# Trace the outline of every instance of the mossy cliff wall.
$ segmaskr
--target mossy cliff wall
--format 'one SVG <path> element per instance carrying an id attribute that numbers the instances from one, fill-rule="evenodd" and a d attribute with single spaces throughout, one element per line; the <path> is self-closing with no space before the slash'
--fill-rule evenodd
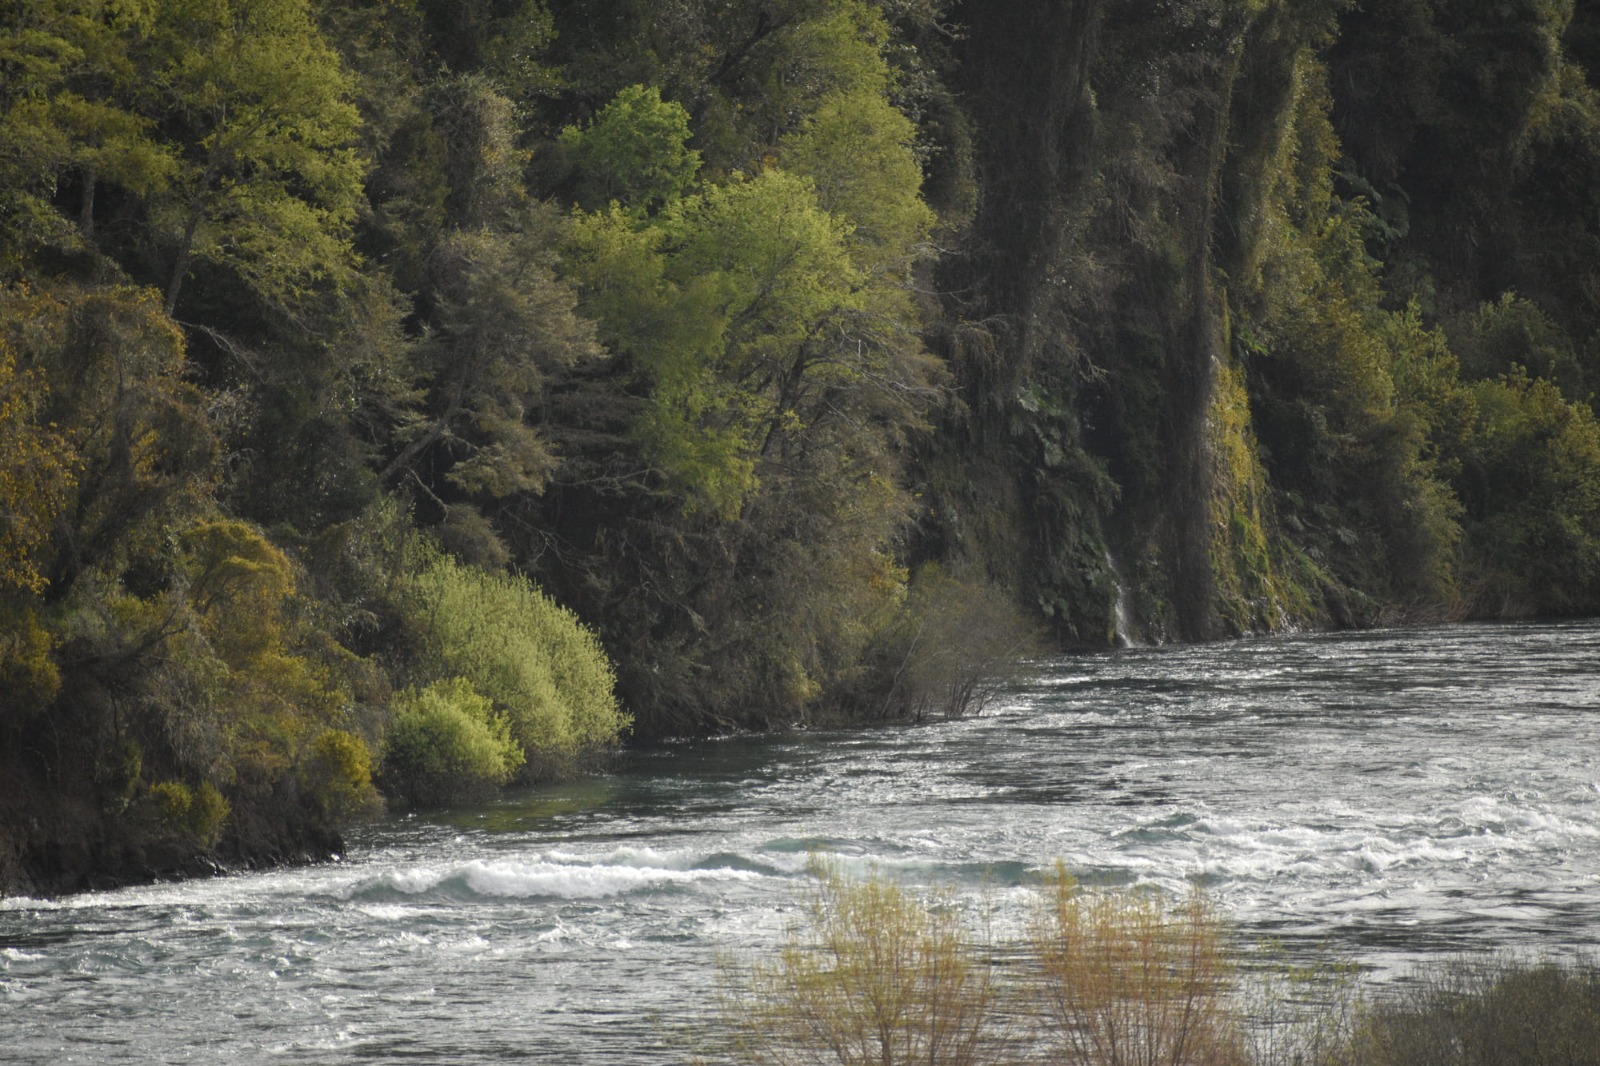
<path id="1" fill-rule="evenodd" d="M 1597 96 L 1581 58 L 1594 21 L 1557 5 L 1475 14 L 1467 4 L 1406 4 L 1374 14 L 1341 1 L 1216 0 L 1199 4 L 1016 1 L 963 5 L 953 78 L 971 116 L 978 206 L 958 253 L 942 262 L 943 344 L 967 406 L 931 448 L 929 485 L 938 499 L 933 543 L 1042 612 L 1064 641 L 1102 642 L 1112 630 L 1118 583 L 1133 607 L 1135 639 L 1201 639 L 1279 628 L 1571 607 L 1537 595 L 1495 598 L 1483 524 L 1494 510 L 1473 497 L 1509 429 L 1544 401 L 1500 374 L 1528 359 L 1569 382 L 1564 416 L 1592 423 L 1584 389 L 1597 351 L 1592 302 L 1572 299 L 1565 281 L 1541 274 L 1535 249 L 1503 223 L 1555 194 L 1556 172 L 1587 174 L 1595 155 L 1565 122 L 1594 129 Z M 1460 132 L 1457 155 L 1492 117 L 1496 161 L 1467 166 L 1474 225 L 1505 248 L 1500 259 L 1463 247 L 1462 194 L 1443 195 L 1436 135 L 1419 126 L 1418 109 Z M 1538 71 L 1505 80 L 1503 107 L 1479 114 L 1485 89 L 1456 69 L 1470 52 L 1499 72 L 1498 32 L 1508 48 L 1539 53 Z M 1533 493 L 1510 505 L 1537 526 L 1539 513 L 1588 514 L 1581 502 Z M 1352 124 L 1379 106 L 1407 119 L 1388 140 Z M 1595 237 L 1577 210 L 1559 255 Z M 1393 98 L 1378 99 L 1372 76 L 1399 82 Z M 1550 294 L 1523 305 L 1503 288 Z M 1588 484 L 1596 472 L 1581 459 L 1571 477 Z M 1366 49 L 1393 61 L 1374 75 Z M 1426 69 L 1402 75 L 1412 49 Z"/>

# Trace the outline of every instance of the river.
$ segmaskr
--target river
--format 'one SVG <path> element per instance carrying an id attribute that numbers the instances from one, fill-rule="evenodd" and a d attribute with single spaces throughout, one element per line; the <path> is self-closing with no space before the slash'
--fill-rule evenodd
<path id="1" fill-rule="evenodd" d="M 940 885 L 986 907 L 1000 930 L 1026 912 L 1030 881 L 1059 860 L 1090 885 L 1201 885 L 1247 936 L 1281 939 L 1294 951 L 1344 953 L 1381 981 L 1426 958 L 1482 948 L 1568 956 L 1594 950 L 1600 933 L 1600 622 L 1503 624 L 1266 638 L 1203 646 L 1132 649 L 1039 662 L 982 717 L 915 727 L 690 742 L 626 755 L 613 775 L 509 796 L 488 807 L 388 819 L 354 833 L 345 859 L 320 866 L 96 893 L 52 901 L 0 899 L 0 1062 L 215 1062 L 660 1063 L 691 1059 L 693 1026 L 714 1004 L 720 960 L 749 958 L 781 937 L 805 891 L 809 855 L 833 857 L 849 872 L 881 871 L 915 889 Z"/>

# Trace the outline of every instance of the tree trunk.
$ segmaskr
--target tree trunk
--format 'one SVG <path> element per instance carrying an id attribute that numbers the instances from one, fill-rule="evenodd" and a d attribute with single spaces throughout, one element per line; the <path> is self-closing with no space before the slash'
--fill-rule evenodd
<path id="1" fill-rule="evenodd" d="M 92 242 L 94 235 L 94 212 L 97 183 L 97 168 L 92 164 L 83 168 L 82 177 L 83 187 L 81 196 L 78 223 L 79 230 L 86 242 Z"/>

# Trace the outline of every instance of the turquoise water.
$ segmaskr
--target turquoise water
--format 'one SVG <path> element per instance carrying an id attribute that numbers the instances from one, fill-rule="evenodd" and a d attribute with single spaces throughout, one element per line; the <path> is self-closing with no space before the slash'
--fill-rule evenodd
<path id="1" fill-rule="evenodd" d="M 982 718 L 919 727 L 688 743 L 627 755 L 614 774 L 565 787 L 520 793 L 484 808 L 391 819 L 354 833 L 346 859 L 323 866 L 83 895 L 58 901 L 0 899 L 0 1062 L 216 1062 L 651 1063 L 689 1061 L 698 1047 L 693 1027 L 714 1006 L 719 960 L 755 958 L 781 938 L 806 890 L 808 857 L 819 853 L 858 873 L 876 868 L 914 887 L 943 886 L 990 912 L 1001 936 L 1024 920 L 1032 879 L 1059 860 L 1088 883 L 1182 888 L 1198 880 L 1247 934 L 1281 938 L 1294 950 L 1345 951 L 1382 979 L 1420 959 L 1478 948 L 1576 954 L 1600 941 L 1600 624 L 1563 622 L 1276 638 L 1057 659 L 1039 664 Z"/>

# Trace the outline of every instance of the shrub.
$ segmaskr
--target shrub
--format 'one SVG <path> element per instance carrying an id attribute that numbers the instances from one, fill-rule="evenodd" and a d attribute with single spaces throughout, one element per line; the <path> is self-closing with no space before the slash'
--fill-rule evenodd
<path id="1" fill-rule="evenodd" d="M 477 693 L 488 698 L 509 723 L 510 734 L 535 770 L 557 771 L 584 754 L 614 744 L 630 720 L 616 705 L 614 673 L 597 638 L 569 611 L 556 604 L 524 577 L 489 573 L 435 555 L 401 581 L 399 592 L 417 630 L 424 669 L 435 678 L 463 677 Z"/>
<path id="2" fill-rule="evenodd" d="M 188 815 L 187 828 L 192 838 L 207 848 L 215 846 L 223 824 L 230 812 L 230 804 L 215 787 L 208 782 L 203 782 L 193 790 Z"/>
<path id="3" fill-rule="evenodd" d="M 1176 904 L 1138 891 L 1083 891 L 1060 870 L 1038 895 L 1032 937 L 1020 944 L 970 940 L 948 898 L 922 903 L 878 875 L 855 883 L 820 864 L 818 886 L 773 962 L 724 972 L 734 982 L 722 1000 L 713 1060 L 745 1064 L 1056 1063 L 1109 1066 L 1600 1066 L 1600 965 L 1489 959 L 1459 960 L 1417 971 L 1401 990 L 1376 999 L 1359 988 L 1352 965 L 1338 960 L 1291 967 L 1268 944 L 1243 957 L 1201 894 Z M 1250 969 L 1236 978 L 1236 962 Z"/>
<path id="4" fill-rule="evenodd" d="M 1359 1066 L 1354 1055 L 1354 1033 L 1365 1002 L 1355 962 L 1335 952 L 1301 964 L 1291 963 L 1278 942 L 1269 941 L 1257 944 L 1240 957 L 1241 978 L 1236 1002 L 1248 1051 L 1247 1061 L 1267 1066 Z"/>
<path id="5" fill-rule="evenodd" d="M 884 694 L 880 717 L 922 719 L 930 717 L 958 718 L 968 714 L 981 714 L 1015 672 L 1018 662 L 1039 646 L 1039 634 L 999 590 L 988 584 L 970 584 L 947 576 L 939 566 L 930 564 L 917 572 L 897 617 L 877 637 L 870 654 Z"/>
<path id="6" fill-rule="evenodd" d="M 1418 973 L 1408 991 L 1372 1005 L 1363 1016 L 1356 1039 L 1354 1060 L 1370 1066 L 1589 1066 L 1600 1063 L 1600 970 L 1591 965 L 1566 966 L 1551 962 L 1522 962 L 1504 958 L 1484 960 L 1456 960 L 1442 967 Z"/>
<path id="7" fill-rule="evenodd" d="M 186 824 L 189 808 L 192 802 L 192 793 L 185 784 L 175 781 L 166 781 L 153 784 L 148 789 L 147 796 L 159 822 L 168 829 L 179 830 Z"/>
<path id="8" fill-rule="evenodd" d="M 0 730 L 16 726 L 32 718 L 55 698 L 61 687 L 61 675 L 52 654 L 57 637 L 43 624 L 37 606 L 29 603 L 11 603 L 0 593 Z"/>
<path id="9" fill-rule="evenodd" d="M 45 586 L 45 578 L 39 567 L 39 552 L 47 543 L 53 523 L 73 485 L 73 454 L 53 424 L 48 425 L 38 416 L 49 395 L 41 374 L 18 369 L 16 358 L 4 338 L 0 336 L 0 594 L 11 592 L 39 593 Z"/>
<path id="10" fill-rule="evenodd" d="M 1059 866 L 1055 881 L 1042 896 L 1033 945 L 1040 965 L 1044 1000 L 1057 1031 L 1064 1062 L 1086 1064 L 1116 1063 L 1125 1066 L 1198 1066 L 1242 1062 L 1246 1058 L 1228 1001 L 1233 986 L 1229 948 L 1223 925 L 1199 894 L 1175 908 L 1156 896 L 1137 893 L 1085 892 Z"/>
<path id="11" fill-rule="evenodd" d="M 408 690 L 397 696 L 384 751 L 383 774 L 386 786 L 412 805 L 438 804 L 472 797 L 507 782 L 523 761 L 523 752 L 512 738 L 506 716 L 495 713 L 489 700 L 477 694 L 466 679 L 454 678 L 417 690 Z"/>
<path id="12" fill-rule="evenodd" d="M 799 926 L 792 930 L 775 963 L 754 967 L 747 990 L 729 996 L 725 1012 L 733 1055 L 740 1063 L 781 1064 L 832 1062 L 845 1066 L 906 1063 L 955 1064 L 992 1062 L 999 1049 L 994 1022 L 995 990 L 987 965 L 964 939 L 961 919 L 947 901 L 924 904 L 877 875 L 860 882 L 848 882 L 834 868 L 820 867 L 820 882 Z"/>
<path id="13" fill-rule="evenodd" d="M 1478 383 L 1474 390 L 1479 417 L 1466 447 L 1460 480 L 1462 500 L 1467 509 L 1467 541 L 1480 613 L 1586 612 L 1600 607 L 1600 424 L 1589 407 L 1566 400 L 1553 384 L 1518 370 L 1496 381 Z"/>
<path id="14" fill-rule="evenodd" d="M 147 800 L 158 822 L 164 828 L 187 837 L 205 848 L 214 846 L 230 810 L 229 802 L 207 781 L 193 789 L 181 782 L 169 780 L 155 783 L 147 791 Z"/>
<path id="15" fill-rule="evenodd" d="M 345 730 L 325 729 L 312 741 L 299 769 L 300 782 L 327 815 L 340 822 L 375 812 L 381 806 L 372 781 L 371 755 L 365 741 Z"/>

